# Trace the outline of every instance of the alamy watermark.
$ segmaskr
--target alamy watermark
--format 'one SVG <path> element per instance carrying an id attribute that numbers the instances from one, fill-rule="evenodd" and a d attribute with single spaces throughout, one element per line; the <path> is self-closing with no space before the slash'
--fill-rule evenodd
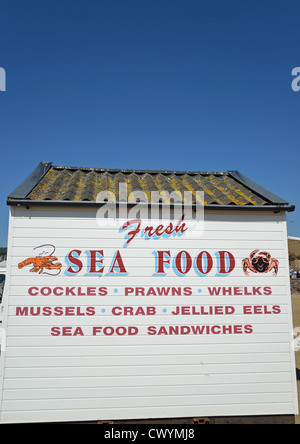
<path id="1" fill-rule="evenodd" d="M 293 91 L 298 92 L 300 91 L 300 67 L 294 67 L 292 71 L 292 76 L 295 77 L 292 82 L 291 86 Z"/>
<path id="2" fill-rule="evenodd" d="M 197 238 L 203 234 L 204 230 L 204 191 L 198 191 L 194 192 L 188 191 L 182 192 L 178 190 L 169 191 L 165 190 L 145 192 L 140 189 L 131 191 L 126 182 L 119 184 L 117 191 L 105 190 L 101 192 L 97 195 L 97 202 L 102 204 L 98 210 L 96 216 L 98 225 L 102 227 L 120 226 L 126 229 L 129 221 L 138 225 L 139 229 L 147 235 L 153 233 L 151 229 L 154 225 L 158 225 L 159 229 L 157 233 L 161 233 L 162 237 L 167 237 L 172 234 L 185 234 L 186 237 Z"/>
<path id="3" fill-rule="evenodd" d="M 4 68 L 0 67 L 0 91 L 4 92 L 5 90 L 6 92 L 6 72 Z"/>

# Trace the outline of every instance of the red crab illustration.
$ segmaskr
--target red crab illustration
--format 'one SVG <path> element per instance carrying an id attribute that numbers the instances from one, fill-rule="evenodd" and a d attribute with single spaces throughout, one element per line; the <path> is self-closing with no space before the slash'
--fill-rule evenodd
<path id="1" fill-rule="evenodd" d="M 267 273 L 273 270 L 273 275 L 276 276 L 278 272 L 279 266 L 279 261 L 276 259 L 271 257 L 271 254 L 265 251 L 255 250 L 250 254 L 249 258 L 245 258 L 242 262 L 243 268 L 245 275 L 249 276 L 249 270 L 255 273 Z"/>

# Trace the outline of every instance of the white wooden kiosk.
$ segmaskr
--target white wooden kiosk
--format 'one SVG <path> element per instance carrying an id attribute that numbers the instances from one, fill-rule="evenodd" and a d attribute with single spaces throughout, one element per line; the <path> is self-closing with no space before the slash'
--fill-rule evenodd
<path id="1" fill-rule="evenodd" d="M 250 421 L 292 422 L 298 411 L 294 353 L 291 343 L 293 338 L 286 223 L 286 212 L 295 208 L 238 172 L 136 171 L 62 167 L 42 162 L 8 198 L 10 211 L 7 272 L 4 299 L 4 337 L 1 353 L 0 403 L 2 423 L 109 421 L 136 421 L 156 418 L 175 421 L 185 417 L 187 424 L 205 417 L 212 423 L 233 420 L 237 417 Z M 196 224 L 185 216 L 201 202 L 201 195 L 204 206 L 204 226 L 200 216 Z M 185 207 L 170 197 L 173 191 L 177 195 L 189 192 L 190 201 Z M 151 205 L 151 193 L 159 192 L 161 202 Z M 164 209 L 171 206 L 171 215 L 164 218 Z M 133 213 L 137 201 L 140 211 Z"/>

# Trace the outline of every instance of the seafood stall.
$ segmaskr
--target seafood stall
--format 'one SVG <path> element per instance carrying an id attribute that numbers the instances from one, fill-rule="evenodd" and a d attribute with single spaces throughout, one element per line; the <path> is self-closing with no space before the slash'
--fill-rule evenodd
<path id="1" fill-rule="evenodd" d="M 295 210 L 292 205 L 238 172 L 121 170 L 56 166 L 43 161 L 7 198 L 10 212 L 6 280 L 3 301 L 4 305 L 0 376 L 0 423 L 102 422 L 118 423 L 154 420 L 187 423 L 217 423 L 239 421 L 293 423 L 298 407 L 294 351 L 292 345 L 293 332 L 286 222 L 286 213 Z"/>

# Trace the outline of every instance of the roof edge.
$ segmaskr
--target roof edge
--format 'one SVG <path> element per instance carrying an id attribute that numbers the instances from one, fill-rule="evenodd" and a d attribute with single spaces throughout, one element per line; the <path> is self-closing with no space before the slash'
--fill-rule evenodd
<path id="1" fill-rule="evenodd" d="M 40 162 L 39 164 L 21 184 L 8 196 L 8 199 L 22 199 L 26 197 L 33 189 L 39 182 L 52 166 L 52 162 Z"/>
<path id="2" fill-rule="evenodd" d="M 83 207 L 99 207 L 110 204 L 106 201 L 73 201 L 65 200 L 61 201 L 43 200 L 15 199 L 11 199 L 7 198 L 7 205 L 12 206 L 25 206 L 26 208 L 30 208 L 30 206 L 47 206 L 52 207 L 59 206 L 72 207 L 70 206 Z M 214 210 L 216 211 L 221 210 L 250 211 L 252 212 L 259 211 L 279 213 L 283 211 L 286 212 L 291 212 L 295 211 L 295 205 L 267 205 L 253 206 L 245 205 L 241 206 L 237 205 L 224 205 L 208 204 L 203 206 L 205 210 Z M 146 202 L 116 202 L 116 205 L 120 207 L 124 206 L 131 207 L 137 205 L 158 206 L 169 205 L 169 204 L 159 203 L 155 204 Z M 196 207 L 197 204 L 184 204 L 184 208 Z M 176 207 L 183 207 L 182 203 L 178 204 L 171 204 L 171 208 Z"/>
<path id="3" fill-rule="evenodd" d="M 251 190 L 258 194 L 263 198 L 269 200 L 272 204 L 279 205 L 289 205 L 289 202 L 276 195 L 260 185 L 255 182 L 243 174 L 238 171 L 234 170 L 232 171 L 228 171 L 228 175 L 229 174 L 236 180 Z"/>
<path id="4" fill-rule="evenodd" d="M 136 169 L 129 169 L 107 168 L 84 167 L 64 166 L 56 165 L 52 165 L 53 169 L 62 170 L 66 169 L 69 170 L 92 171 L 100 172 L 117 173 L 132 174 L 130 173 L 143 174 L 169 174 L 186 175 L 184 174 L 195 175 L 201 174 L 204 175 L 218 175 L 222 176 L 227 175 L 227 171 L 208 171 L 186 170 L 167 170 L 161 169 L 156 170 Z"/>

